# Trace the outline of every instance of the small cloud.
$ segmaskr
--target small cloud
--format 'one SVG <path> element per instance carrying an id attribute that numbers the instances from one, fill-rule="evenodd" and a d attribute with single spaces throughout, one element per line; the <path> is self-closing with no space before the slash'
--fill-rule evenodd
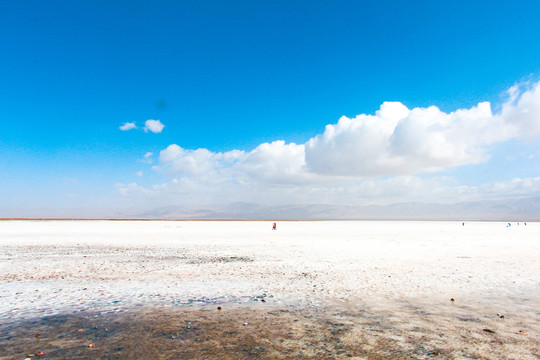
<path id="1" fill-rule="evenodd" d="M 136 171 L 136 175 L 139 177 L 143 177 L 143 172 L 142 171 L 138 171 L 137 173 Z"/>
<path id="2" fill-rule="evenodd" d="M 152 152 L 147 152 L 143 157 L 143 158 L 137 161 L 148 164 L 152 164 L 153 163 L 153 159 L 151 158 L 153 154 Z"/>
<path id="3" fill-rule="evenodd" d="M 140 186 L 137 183 L 133 182 L 132 183 L 126 184 L 120 183 L 116 183 L 115 186 L 120 195 L 126 196 L 135 195 L 145 195 L 150 193 L 150 190 Z"/>
<path id="4" fill-rule="evenodd" d="M 132 129 L 136 129 L 137 127 L 135 123 L 133 122 L 127 122 L 123 125 L 118 128 L 123 131 L 131 130 Z"/>
<path id="5" fill-rule="evenodd" d="M 162 131 L 165 126 L 158 120 L 148 119 L 145 123 L 144 131 L 147 132 L 149 131 L 153 133 L 158 133 L 162 132 Z"/>

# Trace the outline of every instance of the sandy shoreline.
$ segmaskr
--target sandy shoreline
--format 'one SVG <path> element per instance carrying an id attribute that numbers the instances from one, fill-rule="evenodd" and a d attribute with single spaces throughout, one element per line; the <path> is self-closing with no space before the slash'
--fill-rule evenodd
<path id="1" fill-rule="evenodd" d="M 20 349 L 37 343 L 35 338 L 23 339 L 41 326 L 45 329 L 39 345 L 59 357 L 70 348 L 74 322 L 96 320 L 98 328 L 109 322 L 123 323 L 114 334 L 91 340 L 101 344 L 102 356 L 123 358 L 128 352 L 105 353 L 129 334 L 124 332 L 145 322 L 158 331 L 165 317 L 182 329 L 181 322 L 190 316 L 200 323 L 199 340 L 206 333 L 218 337 L 196 343 L 184 336 L 182 345 L 165 345 L 150 339 L 147 351 L 162 351 L 162 358 L 174 357 L 167 348 L 197 349 L 225 358 L 276 358 L 281 351 L 283 358 L 390 358 L 394 356 L 419 359 L 440 356 L 444 358 L 539 359 L 540 301 L 540 227 L 537 223 L 508 227 L 503 223 L 411 222 L 278 222 L 278 231 L 272 231 L 269 222 L 222 222 L 38 221 L 32 222 L 4 221 L 0 230 L 0 349 Z M 223 329 L 239 327 L 244 332 L 243 322 L 259 323 L 273 335 L 254 336 L 244 343 L 246 336 L 236 336 L 238 345 L 222 353 Z M 290 338 L 285 329 L 292 327 L 306 334 L 282 347 L 281 342 Z M 188 353 L 183 358 L 201 358 L 205 354 Z M 318 328 L 309 333 L 304 328 Z M 276 341 L 267 344 L 268 336 Z"/>

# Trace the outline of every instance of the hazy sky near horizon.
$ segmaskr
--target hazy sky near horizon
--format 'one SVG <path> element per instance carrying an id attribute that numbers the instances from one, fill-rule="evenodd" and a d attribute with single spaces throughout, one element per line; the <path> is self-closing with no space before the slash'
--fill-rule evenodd
<path id="1" fill-rule="evenodd" d="M 106 209 L 128 209 L 130 215 L 164 206 L 217 208 L 231 203 L 244 202 L 266 205 L 303 204 L 367 205 L 412 201 L 442 203 L 540 196 L 540 3 L 533 1 L 502 2 L 466 1 L 212 1 L 123 1 L 91 2 L 53 1 L 3 2 L 0 13 L 1 48 L 0 65 L 0 216 L 47 215 L 47 209 L 64 209 L 63 215 L 109 214 Z"/>

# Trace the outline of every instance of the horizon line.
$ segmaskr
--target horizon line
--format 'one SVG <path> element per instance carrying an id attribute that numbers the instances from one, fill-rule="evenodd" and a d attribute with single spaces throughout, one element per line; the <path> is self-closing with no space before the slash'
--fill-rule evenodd
<path id="1" fill-rule="evenodd" d="M 252 219 L 218 218 L 214 219 L 196 218 L 111 218 L 50 218 L 42 217 L 30 218 L 18 217 L 16 218 L 0 218 L 0 221 L 179 221 L 186 222 L 190 221 L 197 222 L 209 222 L 213 221 L 220 222 L 232 222 L 236 221 L 241 222 L 271 222 L 276 221 L 301 222 L 344 221 L 342 222 L 351 221 L 426 221 L 449 222 L 524 222 L 540 222 L 540 219 L 533 219 L 524 221 L 523 219 L 465 219 L 437 219 L 415 218 L 386 218 L 372 219 L 368 218 L 350 219 L 265 219 Z"/>

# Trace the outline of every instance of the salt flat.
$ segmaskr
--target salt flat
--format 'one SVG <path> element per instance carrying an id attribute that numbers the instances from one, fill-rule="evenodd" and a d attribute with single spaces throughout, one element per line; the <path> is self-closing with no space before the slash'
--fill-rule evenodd
<path id="1" fill-rule="evenodd" d="M 1 221 L 0 226 L 0 323 L 6 327 L 41 318 L 87 313 L 104 314 L 128 313 L 139 308 L 159 310 L 193 308 L 199 311 L 208 307 L 240 310 L 287 309 L 301 316 L 308 313 L 349 324 L 347 332 L 336 340 L 359 339 L 377 325 L 381 330 L 370 339 L 383 336 L 390 345 L 415 358 L 427 358 L 441 354 L 451 357 L 539 359 L 540 303 L 540 225 L 536 223 L 506 225 L 498 222 L 467 222 L 464 227 L 460 222 L 325 222 L 278 222 L 276 232 L 271 229 L 272 222 L 244 221 Z M 355 355 L 361 358 L 388 358 L 369 348 L 370 340 L 366 337 Z M 355 356 L 353 348 L 347 354 L 327 353 L 329 357 Z M 310 352 L 295 353 L 296 358 L 310 358 Z M 273 358 L 269 351 L 256 356 Z M 371 326 L 361 319 L 371 319 Z"/>

